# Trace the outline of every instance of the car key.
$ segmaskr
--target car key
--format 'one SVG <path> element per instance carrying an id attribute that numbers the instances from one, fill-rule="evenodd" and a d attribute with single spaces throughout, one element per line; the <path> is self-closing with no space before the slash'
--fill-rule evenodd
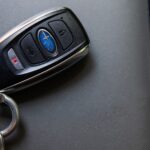
<path id="1" fill-rule="evenodd" d="M 58 8 L 53 10 L 47 11 L 35 16 L 24 22 L 10 31 L 0 38 L 0 92 L 5 93 L 14 92 L 26 88 L 42 81 L 71 66 L 80 60 L 87 55 L 88 51 L 89 39 L 85 30 L 79 20 L 71 10 L 67 8 Z"/>

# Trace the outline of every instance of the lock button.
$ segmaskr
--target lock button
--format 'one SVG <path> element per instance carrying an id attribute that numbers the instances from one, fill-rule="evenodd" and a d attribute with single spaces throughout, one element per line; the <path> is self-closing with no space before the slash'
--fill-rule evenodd
<path id="1" fill-rule="evenodd" d="M 45 60 L 43 56 L 38 48 L 35 43 L 31 34 L 28 34 L 21 42 L 21 47 L 26 57 L 30 62 L 30 63 L 35 64 L 43 62 Z"/>

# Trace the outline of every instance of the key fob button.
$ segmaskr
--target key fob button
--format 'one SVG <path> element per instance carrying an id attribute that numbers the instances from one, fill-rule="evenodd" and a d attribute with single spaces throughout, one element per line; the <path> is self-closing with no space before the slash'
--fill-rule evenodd
<path id="1" fill-rule="evenodd" d="M 30 62 L 30 63 L 35 64 L 43 62 L 45 60 L 40 51 L 36 45 L 31 34 L 28 34 L 21 42 L 21 47 L 26 57 Z"/>
<path id="2" fill-rule="evenodd" d="M 56 35 L 60 42 L 64 50 L 68 48 L 72 43 L 73 42 L 73 38 L 71 33 L 69 29 L 65 23 L 63 22 L 65 21 L 57 20 L 59 21 L 54 21 L 49 23 L 50 26 Z"/>
<path id="3" fill-rule="evenodd" d="M 10 61 L 15 68 L 16 70 L 20 70 L 24 69 L 22 64 L 16 54 L 12 48 L 10 49 L 9 49 L 8 53 L 8 57 Z"/>
<path id="4" fill-rule="evenodd" d="M 57 54 L 57 48 L 55 40 L 51 34 L 45 29 L 40 29 L 38 32 L 38 39 L 40 44 L 47 52 L 52 54 L 54 56 L 58 55 Z"/>
<path id="5" fill-rule="evenodd" d="M 57 8 L 53 10 L 49 10 L 41 13 L 19 25 L 2 37 L 0 39 L 0 91 L 14 92 L 28 87 L 38 83 L 47 79 L 74 65 L 86 56 L 88 52 L 89 39 L 84 28 L 79 20 L 73 12 L 70 9 L 62 7 L 64 8 Z"/>

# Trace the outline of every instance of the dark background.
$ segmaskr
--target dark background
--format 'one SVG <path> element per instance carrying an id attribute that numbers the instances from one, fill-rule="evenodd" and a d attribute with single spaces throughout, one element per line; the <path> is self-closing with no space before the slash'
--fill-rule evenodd
<path id="1" fill-rule="evenodd" d="M 148 8 L 148 0 L 79 0 L 0 0 L 0 35 L 2 35 L 17 24 L 42 11 L 48 9 L 58 6 L 66 6 L 72 9 L 80 19 L 86 29 L 91 41 L 89 56 L 80 63 L 76 65 L 72 68 L 49 80 L 21 92 L 11 95 L 17 102 L 19 106 L 21 115 L 21 122 L 20 126 L 16 132 L 6 139 L 6 144 L 7 150 L 150 150 L 150 79 L 149 54 L 150 46 Z"/>

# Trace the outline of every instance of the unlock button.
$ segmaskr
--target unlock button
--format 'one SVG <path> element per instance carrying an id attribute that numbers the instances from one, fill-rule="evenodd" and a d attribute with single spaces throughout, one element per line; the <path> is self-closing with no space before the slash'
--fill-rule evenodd
<path id="1" fill-rule="evenodd" d="M 63 21 L 59 20 L 58 21 L 54 21 L 49 23 L 50 26 L 56 35 L 62 46 L 64 50 L 68 48 L 72 43 L 73 42 L 73 38 L 71 33 L 69 29 L 65 23 Z"/>

